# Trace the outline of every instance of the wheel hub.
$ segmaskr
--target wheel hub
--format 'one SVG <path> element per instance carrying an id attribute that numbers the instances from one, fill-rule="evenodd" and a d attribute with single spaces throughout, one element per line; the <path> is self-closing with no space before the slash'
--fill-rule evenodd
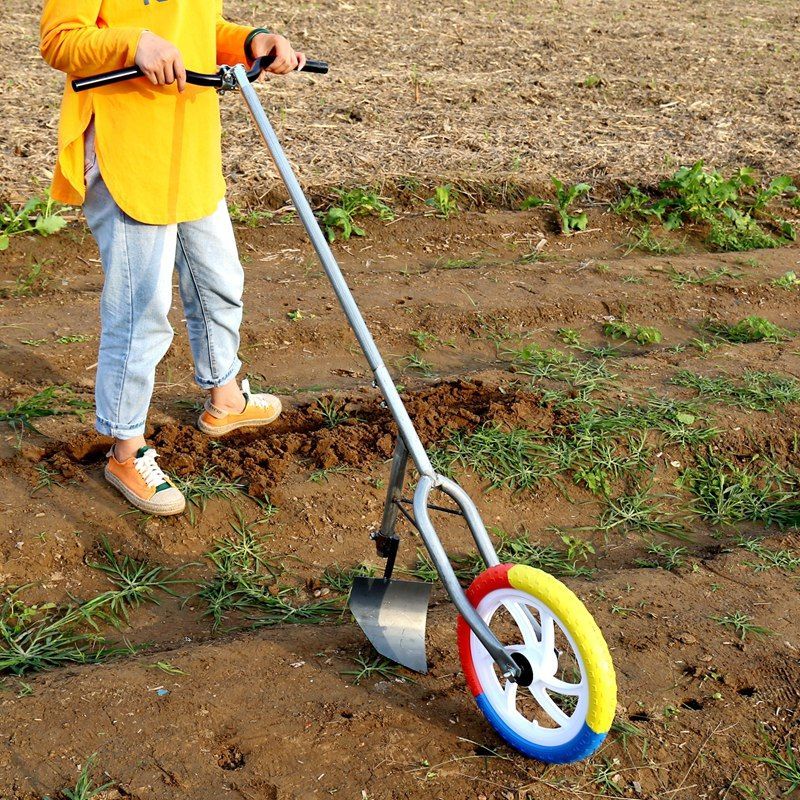
<path id="1" fill-rule="evenodd" d="M 521 652 L 515 652 L 510 655 L 512 659 L 517 665 L 521 671 L 515 682 L 520 686 L 528 687 L 533 683 L 534 677 L 533 668 L 528 658 Z"/>

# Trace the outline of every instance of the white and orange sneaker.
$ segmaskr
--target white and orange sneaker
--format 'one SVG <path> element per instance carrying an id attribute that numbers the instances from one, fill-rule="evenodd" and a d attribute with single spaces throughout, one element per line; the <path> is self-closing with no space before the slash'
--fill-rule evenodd
<path id="1" fill-rule="evenodd" d="M 198 427 L 204 433 L 213 437 L 220 436 L 240 428 L 265 426 L 275 421 L 281 413 L 282 409 L 281 401 L 274 395 L 263 393 L 251 393 L 249 382 L 246 378 L 242 381 L 241 388 L 245 398 L 245 406 L 242 412 L 238 413 L 226 411 L 218 408 L 211 402 L 210 398 L 206 400 L 203 413 L 199 416 Z"/>
<path id="2" fill-rule="evenodd" d="M 123 461 L 118 461 L 112 448 L 107 455 L 107 463 L 105 469 L 105 478 L 122 493 L 129 502 L 137 508 L 149 514 L 164 516 L 179 514 L 185 510 L 185 497 L 172 483 L 156 463 L 157 451 L 148 446 L 142 446 L 135 455 Z"/>

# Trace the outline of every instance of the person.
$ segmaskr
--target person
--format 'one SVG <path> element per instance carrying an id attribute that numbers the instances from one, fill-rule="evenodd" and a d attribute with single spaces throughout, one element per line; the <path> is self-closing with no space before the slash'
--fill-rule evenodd
<path id="1" fill-rule="evenodd" d="M 84 207 L 85 217 L 99 248 L 104 275 L 100 307 L 101 330 L 95 388 L 96 430 L 115 439 L 105 466 L 105 478 L 137 508 L 156 515 L 179 514 L 185 507 L 184 497 L 157 464 L 157 452 L 145 442 L 144 433 L 157 365 L 168 349 L 174 334 L 167 317 L 172 301 L 172 273 L 176 267 L 195 368 L 195 382 L 209 394 L 197 426 L 208 436 L 219 436 L 240 428 L 271 424 L 282 412 L 279 398 L 251 392 L 247 381 L 237 384 L 239 331 L 242 315 L 243 276 L 226 202 L 221 160 L 221 127 L 217 94 L 213 89 L 186 84 L 186 68 L 211 74 L 219 64 L 252 63 L 256 57 L 274 55 L 269 71 L 281 76 L 303 67 L 305 58 L 282 35 L 225 21 L 220 0 L 196 3 L 169 0 L 45 0 L 40 27 L 40 51 L 47 64 L 69 75 L 61 106 L 57 160 L 50 189 L 54 200 Z M 135 65 L 143 71 L 143 77 L 76 94 L 70 79 Z"/>

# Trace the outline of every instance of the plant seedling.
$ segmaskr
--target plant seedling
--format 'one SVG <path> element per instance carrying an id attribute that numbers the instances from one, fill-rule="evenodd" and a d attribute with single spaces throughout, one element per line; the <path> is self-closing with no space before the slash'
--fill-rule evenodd
<path id="1" fill-rule="evenodd" d="M 458 209 L 458 194 L 451 184 L 440 185 L 435 188 L 433 197 L 426 200 L 426 204 L 432 206 L 442 218 L 447 219 L 457 213 Z"/>
<path id="2" fill-rule="evenodd" d="M 74 788 L 63 788 L 60 793 L 65 800 L 91 800 L 107 790 L 115 784 L 112 782 L 108 782 L 100 786 L 95 786 L 91 774 L 95 764 L 97 754 L 95 752 L 87 759 L 80 772 L 78 780 Z"/>
<path id="3" fill-rule="evenodd" d="M 753 624 L 753 618 L 742 612 L 737 611 L 723 615 L 710 617 L 720 625 L 733 628 L 743 642 L 749 633 L 760 636 L 772 635 L 774 633 L 767 628 Z"/>
<path id="4" fill-rule="evenodd" d="M 380 219 L 386 221 L 394 219 L 394 212 L 374 190 L 358 188 L 348 190 L 339 189 L 335 192 L 338 198 L 338 204 L 330 206 L 321 219 L 322 226 L 330 242 L 335 241 L 337 235 L 343 240 L 347 240 L 352 236 L 364 236 L 366 232 L 354 222 L 355 217 L 376 216 Z"/>

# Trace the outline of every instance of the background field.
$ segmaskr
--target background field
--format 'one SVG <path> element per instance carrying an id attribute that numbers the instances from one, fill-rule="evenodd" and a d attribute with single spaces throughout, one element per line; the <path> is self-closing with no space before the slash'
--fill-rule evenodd
<path id="1" fill-rule="evenodd" d="M 323 215 L 341 189 L 362 185 L 382 192 L 394 218 L 358 217 L 365 232 L 333 247 L 426 444 L 476 499 L 504 556 L 544 567 L 563 578 L 593 613 L 612 650 L 619 682 L 618 718 L 602 750 L 585 763 L 555 768 L 521 758 L 497 738 L 469 697 L 459 665 L 453 607 L 435 587 L 428 628 L 429 673 L 422 677 L 378 661 L 343 607 L 352 568 L 381 569 L 367 534 L 378 524 L 394 434 L 355 342 L 238 100 L 225 98 L 225 165 L 247 283 L 241 355 L 253 384 L 280 393 L 287 412 L 266 434 L 245 433 L 211 444 L 193 427 L 200 405 L 177 294 L 172 317 L 176 341 L 159 369 L 148 435 L 192 499 L 189 514 L 166 521 L 131 512 L 101 477 L 108 440 L 91 432 L 101 273 L 97 250 L 76 209 L 62 212 L 70 224 L 53 236 L 17 235 L 0 260 L 0 799 L 64 800 L 84 774 L 103 789 L 102 800 L 302 800 L 332 796 L 354 800 L 517 800 L 611 798 L 742 800 L 776 798 L 798 787 L 800 559 L 800 344 L 800 248 L 783 234 L 800 216 L 794 189 L 753 211 L 755 189 L 782 173 L 797 184 L 798 10 L 795 3 L 585 2 L 278 4 L 226 3 L 229 17 L 286 30 L 312 55 L 332 61 L 329 78 L 295 77 L 260 90 L 287 150 Z M 0 199 L 16 204 L 42 192 L 52 163 L 61 79 L 40 63 L 36 50 L 38 9 L 11 0 L 0 23 Z M 657 190 L 658 181 L 700 158 L 727 175 L 747 165 L 760 171 L 739 205 L 777 248 L 723 252 L 710 219 L 687 216 L 681 229 L 667 231 L 654 216 L 616 207 L 630 182 L 657 197 L 684 198 L 684 189 Z M 586 231 L 566 234 L 559 229 L 550 177 L 593 186 L 568 209 L 587 213 Z M 467 582 L 477 563 L 466 531 L 445 518 L 441 534 Z M 432 578 L 418 538 L 405 528 L 399 566 L 409 577 Z M 449 182 L 455 206 L 448 216 L 426 201 Z M 532 190 L 549 204 L 523 211 L 520 201 Z"/>

